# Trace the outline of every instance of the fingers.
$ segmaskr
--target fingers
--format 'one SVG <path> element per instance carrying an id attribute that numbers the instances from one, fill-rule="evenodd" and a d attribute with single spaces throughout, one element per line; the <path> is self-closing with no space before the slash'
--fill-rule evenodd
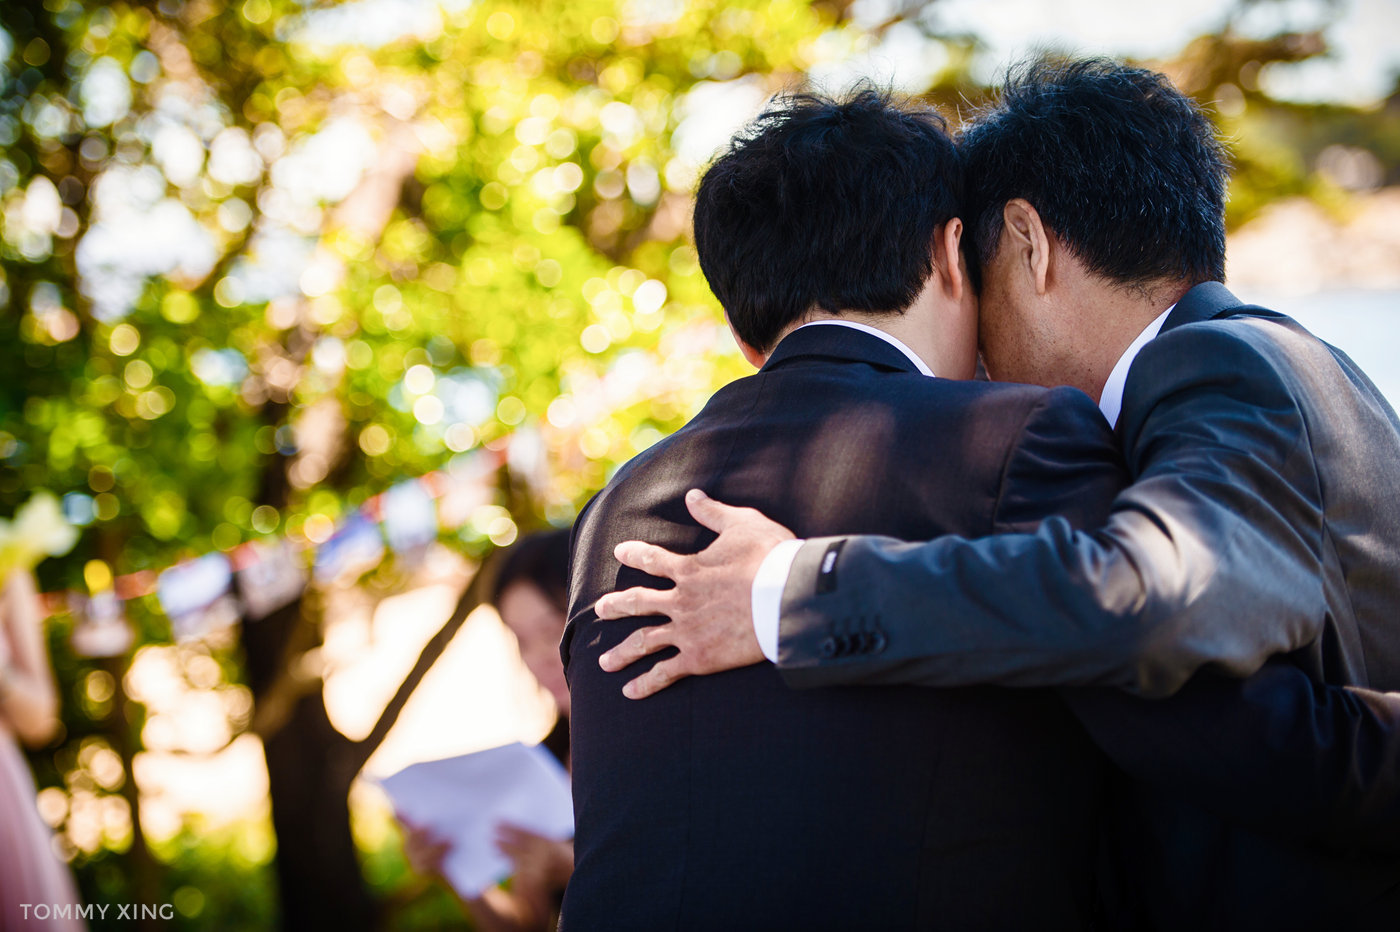
<path id="1" fill-rule="evenodd" d="M 683 557 L 658 546 L 639 541 L 627 541 L 618 545 L 614 551 L 615 557 L 626 566 L 641 570 L 649 574 L 674 580 L 676 576 L 676 571 L 683 561 Z"/>
<path id="2" fill-rule="evenodd" d="M 406 834 L 407 839 L 417 847 L 424 850 L 446 849 L 452 843 L 438 834 L 432 828 L 422 827 L 413 827 Z"/>
<path id="3" fill-rule="evenodd" d="M 526 844 L 532 842 L 541 842 L 547 840 L 542 836 L 525 828 L 506 822 L 497 824 L 496 835 L 498 840 L 516 845 Z"/>
<path id="4" fill-rule="evenodd" d="M 643 699 L 654 695 L 690 674 L 683 666 L 684 661 L 683 657 L 675 657 L 657 664 L 646 673 L 629 682 L 623 689 L 624 695 L 630 699 Z"/>
<path id="5" fill-rule="evenodd" d="M 599 664 L 606 672 L 616 672 L 624 669 L 643 657 L 674 644 L 671 628 L 666 625 L 637 629 L 619 644 L 599 657 Z"/>
<path id="6" fill-rule="evenodd" d="M 674 597 L 673 590 L 660 590 L 640 587 L 630 589 L 608 594 L 601 597 L 595 605 L 595 612 L 600 620 L 614 620 L 628 617 L 654 615 L 668 615 Z"/>
<path id="7" fill-rule="evenodd" d="M 431 829 L 405 823 L 406 830 L 403 842 L 403 852 L 409 863 L 416 872 L 424 874 L 440 873 L 442 864 L 450 853 L 452 846 L 451 842 L 436 836 Z"/>
<path id="8" fill-rule="evenodd" d="M 705 528 L 721 533 L 742 518 L 756 514 L 753 509 L 727 505 L 711 498 L 699 489 L 690 489 L 685 496 L 685 503 L 692 517 Z"/>
<path id="9" fill-rule="evenodd" d="M 692 489 L 687 493 L 685 501 L 691 516 L 705 527 L 722 535 L 734 531 L 745 531 L 752 535 L 780 540 L 790 539 L 794 536 L 790 530 L 754 508 L 733 506 L 714 500 L 698 489 Z M 679 571 L 685 569 L 687 558 L 668 554 L 674 562 L 674 568 Z M 716 553 L 717 543 L 701 552 L 701 556 Z M 678 577 L 667 575 L 674 579 Z"/>
<path id="10" fill-rule="evenodd" d="M 509 835 L 499 831 L 495 838 L 495 843 L 498 850 L 513 861 L 518 861 L 523 854 L 530 848 L 529 842 L 516 835 Z"/>
<path id="11" fill-rule="evenodd" d="M 445 847 L 449 843 L 443 838 L 437 834 L 433 827 L 406 819 L 398 817 L 399 822 L 403 826 L 405 838 L 418 846 L 426 848 Z"/>
<path id="12" fill-rule="evenodd" d="M 537 844 L 539 837 L 528 831 L 503 823 L 497 826 L 494 839 L 497 849 L 518 864 L 521 859 L 527 857 L 531 851 Z"/>

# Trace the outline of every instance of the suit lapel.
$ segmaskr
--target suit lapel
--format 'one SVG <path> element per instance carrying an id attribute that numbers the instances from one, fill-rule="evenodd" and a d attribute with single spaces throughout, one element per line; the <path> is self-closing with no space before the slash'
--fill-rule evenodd
<path id="1" fill-rule="evenodd" d="M 1228 313 L 1242 306 L 1242 302 L 1221 283 L 1211 281 L 1194 286 L 1178 301 L 1165 320 L 1158 334 L 1160 336 L 1178 327 L 1210 320 Z M 1114 434 L 1125 449 L 1129 446 L 1128 439 L 1129 423 L 1136 425 L 1138 418 L 1135 413 L 1138 392 L 1131 391 L 1135 384 L 1131 365 L 1125 383 L 1120 413 L 1114 428 Z"/>
<path id="2" fill-rule="evenodd" d="M 1212 281 L 1193 286 L 1180 300 L 1164 322 L 1160 333 L 1165 333 L 1180 326 L 1233 315 L 1240 312 L 1246 312 L 1252 316 L 1277 317 L 1284 316 L 1275 312 L 1243 302 L 1220 283 Z"/>

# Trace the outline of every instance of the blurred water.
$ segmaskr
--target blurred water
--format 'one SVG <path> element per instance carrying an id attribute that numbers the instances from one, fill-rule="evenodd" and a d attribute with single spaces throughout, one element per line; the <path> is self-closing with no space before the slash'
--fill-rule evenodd
<path id="1" fill-rule="evenodd" d="M 1250 292 L 1237 294 L 1243 299 L 1290 315 L 1318 337 L 1342 350 L 1372 379 L 1394 408 L 1400 409 L 1400 291 L 1350 290 L 1298 295 L 1270 295 Z"/>

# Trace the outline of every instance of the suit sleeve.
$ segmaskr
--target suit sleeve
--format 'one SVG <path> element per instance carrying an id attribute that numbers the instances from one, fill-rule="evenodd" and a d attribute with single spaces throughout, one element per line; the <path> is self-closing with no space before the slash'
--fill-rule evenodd
<path id="1" fill-rule="evenodd" d="M 1163 335 L 1144 348 L 1130 374 L 1123 447 L 1133 484 L 1116 496 L 1106 524 L 1086 533 L 1062 515 L 1044 520 L 1034 533 L 1004 534 L 973 540 L 953 536 L 915 545 L 878 537 L 852 537 L 841 542 L 835 578 L 818 579 L 821 557 L 838 543 L 832 539 L 812 539 L 800 551 L 784 593 L 779 662 L 794 685 L 860 680 L 954 686 L 984 683 L 1014 686 L 1109 685 L 1148 695 L 1169 695 L 1207 664 L 1242 677 L 1259 668 L 1270 655 L 1298 650 L 1318 637 L 1326 608 L 1322 590 L 1320 493 L 1302 413 L 1276 371 L 1259 350 L 1224 326 L 1200 323 Z M 856 616 L 875 620 L 874 650 L 841 654 L 822 649 L 829 631 Z"/>
<path id="2" fill-rule="evenodd" d="M 1147 700 L 1113 689 L 1064 690 L 1063 696 L 1097 744 L 1132 778 L 1185 798 L 1207 810 L 1264 834 L 1303 840 L 1346 853 L 1400 855 L 1400 695 L 1318 684 L 1286 659 L 1275 658 L 1244 681 L 1205 670 L 1168 700 Z"/>
<path id="3" fill-rule="evenodd" d="M 1113 432 L 1091 398 L 1076 389 L 1058 388 L 1042 393 L 1025 410 L 1023 422 L 1006 453 L 987 530 L 1000 534 L 1035 531 L 1046 517 L 1057 516 L 1075 528 L 1100 525 L 1108 519 L 1112 502 L 1127 484 L 1127 475 Z M 842 553 L 837 570 L 838 585 L 833 588 L 829 551 L 846 547 L 870 548 L 877 562 L 886 549 L 908 547 L 886 537 L 821 538 L 804 544 L 795 558 L 784 593 L 780 626 L 779 669 L 790 686 L 807 687 L 853 682 L 922 684 L 922 668 L 918 661 L 890 663 L 890 651 L 872 657 L 871 646 L 880 644 L 881 638 L 850 638 L 841 633 L 850 628 L 868 628 L 872 620 L 902 643 L 904 628 L 932 623 L 928 615 L 913 605 L 907 615 L 881 618 L 866 610 L 871 586 L 855 574 L 864 573 L 869 556 L 854 560 Z M 824 567 L 829 571 L 815 586 L 824 594 L 806 604 L 793 601 L 800 579 L 813 579 Z M 916 580 L 901 580 L 898 573 L 890 573 L 891 580 L 907 587 L 908 595 L 923 604 Z M 846 653 L 846 644 L 854 645 L 856 652 Z M 844 661 L 828 662 L 833 654 Z"/>

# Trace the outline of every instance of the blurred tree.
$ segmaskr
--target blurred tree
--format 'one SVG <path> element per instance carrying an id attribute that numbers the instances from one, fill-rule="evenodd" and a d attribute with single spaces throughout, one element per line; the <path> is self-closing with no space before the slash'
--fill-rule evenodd
<path id="1" fill-rule="evenodd" d="M 11 375 L 0 387 L 0 511 L 10 510 L 35 487 L 54 489 L 88 530 L 74 555 L 43 569 L 49 588 L 83 587 L 83 568 L 95 558 L 128 575 L 272 534 L 321 545 L 346 515 L 399 480 L 433 471 L 494 476 L 495 489 L 446 540 L 476 562 L 533 523 L 565 523 L 617 465 L 682 423 L 715 388 L 743 372 L 688 242 L 689 190 L 708 155 L 768 94 L 911 33 L 941 53 L 919 91 L 951 110 L 986 95 L 968 76 L 978 37 L 935 35 L 924 3 L 886 3 L 872 22 L 868 3 L 587 0 L 545 7 L 516 0 L 416 2 L 6 0 L 0 7 L 0 365 Z M 361 878 L 347 812 L 348 787 L 478 599 L 474 583 L 365 738 L 353 741 L 332 727 L 321 692 L 321 590 L 180 656 L 216 659 L 233 735 L 249 729 L 262 740 L 270 781 L 282 924 L 372 928 L 377 912 Z M 142 705 L 124 689 L 130 658 L 82 660 L 61 643 L 71 618 L 54 624 L 54 656 L 69 703 L 65 744 L 35 759 L 74 848 L 86 895 L 96 901 L 165 901 L 191 886 L 159 865 L 175 856 L 169 839 L 145 840 L 132 764 L 146 738 Z M 1324 52 L 1321 34 L 1241 37 L 1228 20 L 1164 66 L 1241 138 L 1232 222 L 1282 193 L 1330 191 L 1313 167 L 1325 137 L 1308 135 L 1317 124 L 1400 165 L 1397 112 L 1280 106 L 1259 89 L 1260 68 Z M 127 604 L 139 631 L 135 652 L 170 643 L 173 634 L 150 594 Z M 126 814 L 94 836 L 75 827 L 79 797 Z M 380 592 L 399 583 L 392 565 L 364 582 Z"/>
<path id="2" fill-rule="evenodd" d="M 517 521 L 566 520 L 611 467 L 682 421 L 711 387 L 739 372 L 737 360 L 704 356 L 723 336 L 685 237 L 687 172 L 670 151 L 678 96 L 708 75 L 762 74 L 765 90 L 802 68 L 797 51 L 823 20 L 800 4 L 695 7 L 658 21 L 629 21 L 614 3 L 581 3 L 547 23 L 526 4 L 482 4 L 396 43 L 343 37 L 342 9 L 286 3 L 87 4 L 51 1 L 5 5 L 3 123 L 5 363 L 25 376 L 6 383 L 0 417 L 5 502 L 41 485 L 66 494 L 75 514 L 93 519 L 80 554 L 45 571 L 50 584 L 78 585 L 90 557 L 130 574 L 268 533 L 323 543 L 338 518 L 396 480 L 476 456 L 508 460 L 497 499 L 478 509 L 455 541 L 472 557 L 515 537 Z M 395 721 L 413 688 L 476 602 L 473 586 L 366 739 L 354 741 L 334 730 L 309 663 L 320 641 L 317 599 L 300 600 L 239 630 L 238 643 L 215 653 L 254 698 L 249 727 L 262 739 L 269 772 L 283 923 L 371 927 L 376 913 L 361 881 L 345 805 L 350 782 Z M 98 736 L 121 756 L 130 833 L 110 846 L 125 850 L 128 871 L 82 872 L 93 900 L 168 899 L 149 863 L 131 765 L 142 739 L 141 709 L 123 693 L 123 661 L 83 662 L 57 644 L 70 694 L 101 670 L 116 687 L 98 715 L 70 714 L 70 744 L 53 756 L 71 790 L 77 746 Z M 129 603 L 144 644 L 172 637 L 149 595 Z M 108 858 L 99 837 L 79 863 Z"/>

